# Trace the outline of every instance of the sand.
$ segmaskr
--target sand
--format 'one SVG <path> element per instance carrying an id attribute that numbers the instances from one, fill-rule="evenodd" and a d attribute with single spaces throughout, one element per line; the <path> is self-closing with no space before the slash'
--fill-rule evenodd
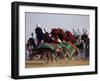
<path id="1" fill-rule="evenodd" d="M 74 57 L 70 59 L 64 59 L 66 60 L 62 59 L 64 60 L 59 59 L 58 61 L 53 60 L 55 61 L 51 62 L 48 62 L 48 63 L 44 60 L 33 60 L 25 61 L 25 68 L 33 68 L 46 67 L 56 67 L 69 66 L 76 66 L 89 65 L 89 59 L 78 58 L 74 58 Z"/>

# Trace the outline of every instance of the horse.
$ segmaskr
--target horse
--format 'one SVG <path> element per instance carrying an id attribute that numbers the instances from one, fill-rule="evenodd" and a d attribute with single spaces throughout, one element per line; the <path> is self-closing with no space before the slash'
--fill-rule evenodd
<path id="1" fill-rule="evenodd" d="M 59 29 L 55 28 L 51 30 L 51 37 L 54 37 L 53 43 L 56 44 L 58 43 L 58 38 L 63 42 L 67 40 L 66 34 L 65 33 L 62 29 L 58 28 Z"/>
<path id="2" fill-rule="evenodd" d="M 47 29 L 44 29 L 45 33 L 44 34 L 44 42 L 48 43 L 52 43 L 53 41 L 49 35 L 49 33 L 45 30 Z"/>
<path id="3" fill-rule="evenodd" d="M 81 41 L 82 39 L 84 43 L 85 53 L 85 57 L 88 58 L 89 56 L 89 46 L 90 42 L 89 38 L 87 34 L 83 34 L 81 37 Z"/>
<path id="4" fill-rule="evenodd" d="M 47 48 L 39 48 L 37 49 L 33 49 L 33 54 L 31 55 L 36 56 L 40 55 L 39 61 L 40 60 L 45 60 L 48 64 L 48 62 L 52 62 L 53 59 L 51 53 L 51 49 Z"/>
<path id="5" fill-rule="evenodd" d="M 32 59 L 33 59 L 33 57 L 37 56 L 41 55 L 40 56 L 39 60 L 44 59 L 48 62 L 51 61 L 52 61 L 52 57 L 51 50 L 50 48 L 37 48 L 36 44 L 35 43 L 33 38 L 29 38 L 29 40 L 27 42 L 26 46 L 26 50 L 27 50 L 29 51 L 30 55 L 29 53 L 29 58 Z M 30 49 L 32 50 L 28 50 L 30 46 L 32 48 Z M 37 57 L 37 58 L 38 58 L 39 57 Z"/>
<path id="6" fill-rule="evenodd" d="M 58 44 L 58 40 L 59 38 L 64 45 L 65 42 L 69 42 L 67 43 L 75 50 L 72 55 L 74 56 L 78 55 L 79 51 L 79 50 L 74 44 L 76 41 L 75 37 L 74 37 L 70 31 L 68 31 L 64 32 L 62 29 L 58 28 L 59 29 L 54 28 L 54 30 L 53 28 L 51 32 L 52 36 L 50 36 L 55 38 L 53 42 L 54 44 Z M 62 53 L 64 52 L 61 53 L 61 51 L 59 54 L 58 52 L 58 57 L 60 57 L 60 53 L 61 55 L 62 54 L 61 56 L 65 55 L 66 56 L 69 56 L 70 55 L 69 52 L 70 54 L 69 50 L 71 49 L 67 48 L 66 49 L 66 50 L 65 54 Z"/>

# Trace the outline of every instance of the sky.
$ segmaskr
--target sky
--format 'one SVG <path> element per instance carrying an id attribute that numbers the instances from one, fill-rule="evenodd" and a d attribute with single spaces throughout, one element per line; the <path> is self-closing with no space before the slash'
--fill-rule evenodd
<path id="1" fill-rule="evenodd" d="M 62 28 L 64 31 L 67 30 L 72 32 L 72 29 L 75 29 L 77 32 L 78 28 L 82 34 L 83 33 L 82 31 L 85 27 L 89 32 L 89 15 L 85 15 L 73 14 L 61 14 L 47 13 L 41 13 L 29 12 L 25 12 L 25 30 L 26 28 L 25 32 L 26 42 L 31 36 L 32 31 L 34 35 L 35 38 L 36 36 L 35 31 L 34 31 L 36 27 L 37 23 L 38 25 L 38 26 L 42 28 L 42 31 L 45 27 L 47 32 L 51 32 L 51 29 L 54 28 Z"/>

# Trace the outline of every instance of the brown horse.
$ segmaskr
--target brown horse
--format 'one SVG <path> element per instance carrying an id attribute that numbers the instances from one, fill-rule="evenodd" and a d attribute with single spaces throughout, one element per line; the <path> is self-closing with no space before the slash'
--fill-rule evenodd
<path id="1" fill-rule="evenodd" d="M 48 62 L 52 61 L 52 58 L 51 49 L 47 48 L 37 48 L 33 39 L 34 38 L 29 38 L 29 39 L 26 45 L 26 51 L 31 45 L 31 50 L 28 52 L 32 53 L 29 55 L 30 60 L 31 59 L 36 56 L 38 56 L 40 55 L 40 58 L 39 58 L 40 60 L 43 59 L 47 61 Z M 38 58 L 38 57 L 37 57 L 37 58 Z"/>
<path id="2" fill-rule="evenodd" d="M 37 55 L 38 55 L 42 56 L 38 59 L 43 60 L 45 60 L 47 63 L 52 61 L 53 60 L 51 52 L 51 49 L 47 48 L 40 48 L 36 49 L 33 49 L 33 55 L 32 53 L 33 57 Z"/>
<path id="3" fill-rule="evenodd" d="M 51 32 L 52 36 L 50 37 L 54 37 L 54 39 L 53 43 L 57 44 L 58 42 L 58 37 L 62 42 L 67 40 L 66 34 L 65 33 L 62 29 L 58 28 L 59 29 L 54 28 L 54 30 L 53 28 Z"/>

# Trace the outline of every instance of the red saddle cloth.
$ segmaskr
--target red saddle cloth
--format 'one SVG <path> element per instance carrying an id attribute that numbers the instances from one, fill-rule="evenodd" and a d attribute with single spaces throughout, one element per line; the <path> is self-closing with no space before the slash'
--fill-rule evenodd
<path id="1" fill-rule="evenodd" d="M 65 32 L 61 29 L 60 28 L 58 29 L 54 28 L 56 29 L 52 29 L 51 32 L 52 36 L 50 37 L 54 37 L 54 43 L 58 43 L 58 35 L 61 35 L 62 36 L 61 39 L 62 42 L 67 40 Z"/>
<path id="2" fill-rule="evenodd" d="M 75 37 L 74 36 L 70 31 L 66 31 L 66 33 L 68 41 L 69 41 L 74 44 L 76 41 Z"/>
<path id="3" fill-rule="evenodd" d="M 51 33 L 52 35 L 52 37 L 56 38 L 54 39 L 54 43 L 58 43 L 58 35 L 62 35 L 61 39 L 62 43 L 64 41 L 68 41 L 74 44 L 76 41 L 76 40 L 73 34 L 69 31 L 64 32 L 63 30 L 59 28 L 58 29 L 54 28 L 56 29 L 52 29 Z"/>

